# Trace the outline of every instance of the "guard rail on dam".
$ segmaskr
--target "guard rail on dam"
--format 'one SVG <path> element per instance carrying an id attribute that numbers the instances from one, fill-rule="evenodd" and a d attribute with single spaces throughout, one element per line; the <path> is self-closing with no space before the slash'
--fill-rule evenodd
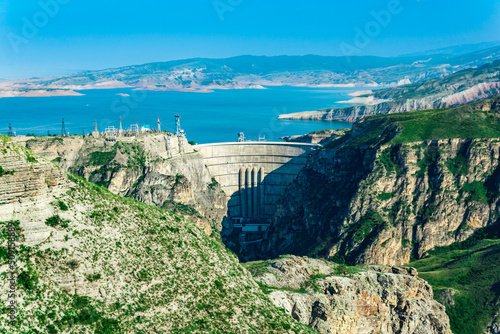
<path id="1" fill-rule="evenodd" d="M 236 227 L 241 227 L 243 233 L 247 232 L 249 235 L 246 241 L 251 241 L 253 233 L 255 238 L 268 227 L 269 221 L 275 210 L 276 203 L 286 187 L 293 182 L 299 172 L 306 165 L 308 153 L 313 149 L 320 147 L 320 145 L 314 144 L 274 142 L 235 142 L 198 145 L 192 147 L 201 154 L 207 167 L 211 174 L 220 185 L 226 194 L 228 203 L 228 215 L 233 221 Z"/>

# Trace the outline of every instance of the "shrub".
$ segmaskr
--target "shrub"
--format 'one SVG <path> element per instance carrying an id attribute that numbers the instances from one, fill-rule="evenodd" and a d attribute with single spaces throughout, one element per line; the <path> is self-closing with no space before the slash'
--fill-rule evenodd
<path id="1" fill-rule="evenodd" d="M 0 177 L 6 175 L 13 175 L 14 173 L 14 171 L 10 171 L 6 170 L 3 169 L 1 165 L 0 167 Z"/>
<path id="2" fill-rule="evenodd" d="M 67 228 L 68 226 L 69 220 L 64 220 L 58 215 L 56 215 L 46 219 L 45 224 L 52 227 L 59 227 Z"/>
<path id="3" fill-rule="evenodd" d="M 487 204 L 488 202 L 487 190 L 481 182 L 477 181 L 473 181 L 472 183 L 465 183 L 462 189 L 465 192 L 469 194 L 469 195 L 466 199 L 467 201 L 472 202 L 478 202 L 482 203 Z"/>
<path id="4" fill-rule="evenodd" d="M 38 276 L 34 270 L 30 267 L 29 267 L 27 271 L 24 271 L 19 274 L 17 280 L 19 285 L 22 287 L 26 290 L 34 290 L 38 281 Z"/>
<path id="5" fill-rule="evenodd" d="M 58 201 L 58 206 L 60 210 L 64 211 L 68 211 L 69 207 L 62 201 Z"/>
<path id="6" fill-rule="evenodd" d="M 395 196 L 394 195 L 393 193 L 387 193 L 383 192 L 379 195 L 379 199 L 383 201 L 385 201 L 390 199 Z"/>
<path id="7" fill-rule="evenodd" d="M 93 282 L 99 280 L 101 278 L 101 274 L 99 273 L 95 274 L 90 274 L 86 275 L 86 279 L 90 282 Z"/>

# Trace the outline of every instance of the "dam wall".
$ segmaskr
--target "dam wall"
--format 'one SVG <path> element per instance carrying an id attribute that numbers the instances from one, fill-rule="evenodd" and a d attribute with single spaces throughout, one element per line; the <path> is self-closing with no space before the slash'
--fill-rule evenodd
<path id="1" fill-rule="evenodd" d="M 228 215 L 232 218 L 238 218 L 250 220 L 262 220 L 271 217 L 275 209 L 275 205 L 286 187 L 293 182 L 300 171 L 306 164 L 308 153 L 313 149 L 320 146 L 316 144 L 272 142 L 235 142 L 233 143 L 223 143 L 199 145 L 193 146 L 194 150 L 200 153 L 211 175 L 222 187 L 227 197 L 228 205 Z"/>

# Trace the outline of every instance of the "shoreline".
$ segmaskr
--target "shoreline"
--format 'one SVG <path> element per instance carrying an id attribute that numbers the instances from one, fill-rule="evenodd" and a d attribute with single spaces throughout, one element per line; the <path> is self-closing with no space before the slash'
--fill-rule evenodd
<path id="1" fill-rule="evenodd" d="M 0 98 L 11 98 L 22 97 L 26 98 L 47 97 L 61 97 L 80 96 L 84 96 L 85 94 L 80 93 L 73 90 L 30 90 L 26 91 L 12 90 L 0 90 Z"/>
<path id="2" fill-rule="evenodd" d="M 127 89 L 143 91 L 201 93 L 213 93 L 218 90 L 264 90 L 268 87 L 288 87 L 320 89 L 325 88 L 373 88 L 376 86 L 370 85 L 357 86 L 357 84 L 323 84 L 317 85 L 303 84 L 261 83 L 238 86 L 211 86 L 193 88 L 175 87 L 136 87 L 124 85 L 110 85 L 105 83 L 93 85 L 58 87 L 39 88 L 19 87 L 9 87 L 4 81 L 0 86 L 0 98 L 27 97 L 60 97 L 81 96 L 85 95 L 79 91 L 92 90 L 102 90 Z M 372 90 L 361 90 L 347 94 L 351 96 L 357 96 L 372 93 Z M 123 93 L 117 93 L 116 95 L 125 97 L 131 94 Z M 337 103 L 357 103 L 348 101 L 340 101 Z"/>

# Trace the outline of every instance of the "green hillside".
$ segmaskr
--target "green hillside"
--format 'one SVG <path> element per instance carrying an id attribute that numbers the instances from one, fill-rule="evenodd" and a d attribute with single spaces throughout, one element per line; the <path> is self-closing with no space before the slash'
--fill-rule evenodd
<path id="1" fill-rule="evenodd" d="M 466 241 L 454 244 L 448 247 L 439 247 L 434 250 L 429 257 L 409 264 L 419 270 L 419 276 L 427 281 L 433 286 L 435 293 L 435 299 L 444 304 L 450 318 L 450 322 L 453 333 L 458 334 L 465 334 L 484 333 L 488 325 L 500 309 L 498 303 L 500 296 L 500 226 L 496 225 L 478 231 Z M 449 290 L 453 291 L 452 302 L 448 301 Z"/>

